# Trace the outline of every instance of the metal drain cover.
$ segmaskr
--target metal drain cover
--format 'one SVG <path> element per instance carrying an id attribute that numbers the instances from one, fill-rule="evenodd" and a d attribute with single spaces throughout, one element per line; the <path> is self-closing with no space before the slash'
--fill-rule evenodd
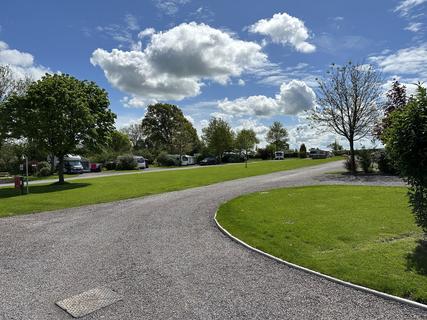
<path id="1" fill-rule="evenodd" d="M 107 288 L 96 288 L 84 292 L 66 299 L 56 302 L 56 306 L 57 305 L 64 310 L 69 313 L 72 317 L 77 318 L 83 317 L 93 312 L 110 305 L 123 299 L 119 294 Z"/>

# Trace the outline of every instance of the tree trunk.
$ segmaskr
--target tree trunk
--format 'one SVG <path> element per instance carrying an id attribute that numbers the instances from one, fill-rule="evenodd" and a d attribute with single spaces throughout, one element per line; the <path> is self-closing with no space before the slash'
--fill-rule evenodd
<path id="1" fill-rule="evenodd" d="M 59 184 L 63 184 L 65 182 L 64 177 L 64 156 L 62 155 L 63 156 L 58 156 L 58 174 L 59 178 L 58 182 Z"/>
<path id="2" fill-rule="evenodd" d="M 55 171 L 55 156 L 53 154 L 51 155 L 50 156 L 51 172 L 52 175 Z"/>
<path id="3" fill-rule="evenodd" d="M 356 165 L 355 154 L 354 145 L 354 141 L 353 139 L 349 139 L 350 151 L 350 158 L 351 170 L 350 170 L 352 174 L 356 174 Z"/>

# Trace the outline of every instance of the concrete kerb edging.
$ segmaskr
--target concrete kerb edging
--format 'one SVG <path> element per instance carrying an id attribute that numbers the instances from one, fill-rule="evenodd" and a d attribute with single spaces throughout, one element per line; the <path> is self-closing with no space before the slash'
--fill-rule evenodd
<path id="1" fill-rule="evenodd" d="M 242 245 L 250 250 L 258 253 L 276 261 L 280 263 L 316 276 L 321 277 L 333 282 L 355 289 L 360 291 L 369 293 L 390 300 L 400 303 L 408 305 L 412 307 L 416 307 L 427 311 L 427 305 L 392 295 L 375 290 L 348 282 L 332 277 L 310 269 L 303 267 L 281 259 L 274 256 L 251 246 L 250 245 L 234 236 L 223 227 L 220 224 L 217 219 L 217 215 L 218 211 L 216 211 L 214 216 L 214 220 L 217 226 L 220 230 L 224 234 L 229 237 L 236 242 Z"/>

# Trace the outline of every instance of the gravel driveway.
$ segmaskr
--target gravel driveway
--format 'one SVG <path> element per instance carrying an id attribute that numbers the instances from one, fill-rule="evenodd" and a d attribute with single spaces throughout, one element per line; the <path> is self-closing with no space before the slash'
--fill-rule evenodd
<path id="1" fill-rule="evenodd" d="M 215 226 L 213 215 L 221 203 L 242 194 L 276 187 L 318 184 L 321 172 L 336 171 L 342 163 L 330 163 L 324 165 L 220 183 L 214 185 L 131 200 L 17 217 L 0 219 L 0 319 L 70 319 L 54 302 L 96 287 L 107 287 L 122 295 L 123 300 L 89 315 L 84 319 L 427 319 L 426 312 L 336 284 L 280 264 L 248 250 L 223 235 Z"/>

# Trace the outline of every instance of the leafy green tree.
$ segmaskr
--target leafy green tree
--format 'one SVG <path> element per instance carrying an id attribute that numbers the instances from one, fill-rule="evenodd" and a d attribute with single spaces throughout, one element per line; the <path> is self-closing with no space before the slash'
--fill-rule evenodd
<path id="1" fill-rule="evenodd" d="M 245 165 L 247 168 L 247 164 L 248 156 L 249 152 L 253 150 L 256 144 L 260 141 L 257 139 L 255 131 L 251 129 L 244 129 L 238 132 L 235 140 L 235 144 L 238 149 L 245 154 Z"/>
<path id="2" fill-rule="evenodd" d="M 203 128 L 203 137 L 202 137 L 206 144 L 208 149 L 217 156 L 217 157 L 220 162 L 225 152 L 231 150 L 233 146 L 234 134 L 229 124 L 225 120 L 218 118 L 212 118 L 206 128 Z"/>
<path id="3" fill-rule="evenodd" d="M 108 147 L 110 148 L 112 152 L 118 155 L 121 154 L 127 153 L 131 152 L 132 144 L 128 136 L 120 131 L 114 130 L 111 134 L 109 144 L 108 142 Z"/>
<path id="4" fill-rule="evenodd" d="M 299 157 L 302 158 L 307 158 L 307 149 L 305 145 L 306 144 L 301 144 L 299 151 Z"/>
<path id="5" fill-rule="evenodd" d="M 286 129 L 284 128 L 282 123 L 278 121 L 275 121 L 270 127 L 270 128 L 266 136 L 266 141 L 275 146 L 275 151 L 282 150 L 288 150 L 289 146 L 287 142 L 288 140 L 288 133 Z"/>
<path id="6" fill-rule="evenodd" d="M 159 104 L 161 103 L 149 106 L 141 125 L 142 133 L 145 138 L 145 142 L 146 146 L 156 152 L 157 155 L 161 150 L 173 153 L 185 152 L 187 150 L 192 149 L 189 147 L 199 143 L 196 131 L 192 125 L 185 117 L 181 110 L 177 106 L 168 104 Z"/>
<path id="7" fill-rule="evenodd" d="M 0 65 L 0 148 L 3 142 L 10 136 L 11 129 L 10 126 L 13 125 L 13 118 L 11 118 L 12 115 L 7 111 L 6 107 L 5 102 L 9 98 L 14 95 L 22 95 L 25 91 L 32 80 L 28 77 L 23 79 L 14 74 L 11 68 L 7 65 Z"/>
<path id="8" fill-rule="evenodd" d="M 109 108 L 109 101 L 107 92 L 99 87 L 93 82 L 81 81 L 69 75 L 64 74 L 46 75 L 41 80 L 32 83 L 22 96 L 14 95 L 6 102 L 6 110 L 12 122 L 10 126 L 13 137 L 29 139 L 42 149 L 57 157 L 59 162 L 59 183 L 64 183 L 64 157 L 68 154 L 76 153 L 82 148 L 96 150 L 101 148 L 107 144 L 110 135 L 114 128 L 115 115 Z"/>
<path id="9" fill-rule="evenodd" d="M 386 148 L 402 176 L 406 179 L 409 185 L 409 200 L 418 225 L 422 228 L 427 238 L 427 94 L 426 89 L 419 83 L 416 96 L 410 99 L 407 105 L 394 110 L 390 115 L 390 119 L 389 126 L 385 128 L 383 135 L 386 144 Z"/>
<path id="10" fill-rule="evenodd" d="M 372 66 L 349 63 L 342 66 L 332 65 L 325 80 L 318 80 L 318 90 L 317 94 L 318 106 L 310 112 L 310 117 L 314 124 L 320 127 L 344 137 L 348 140 L 350 148 L 350 172 L 356 173 L 356 166 L 354 142 L 372 134 L 374 128 L 378 120 L 382 94 L 382 79 L 379 73 L 376 72 Z"/>

